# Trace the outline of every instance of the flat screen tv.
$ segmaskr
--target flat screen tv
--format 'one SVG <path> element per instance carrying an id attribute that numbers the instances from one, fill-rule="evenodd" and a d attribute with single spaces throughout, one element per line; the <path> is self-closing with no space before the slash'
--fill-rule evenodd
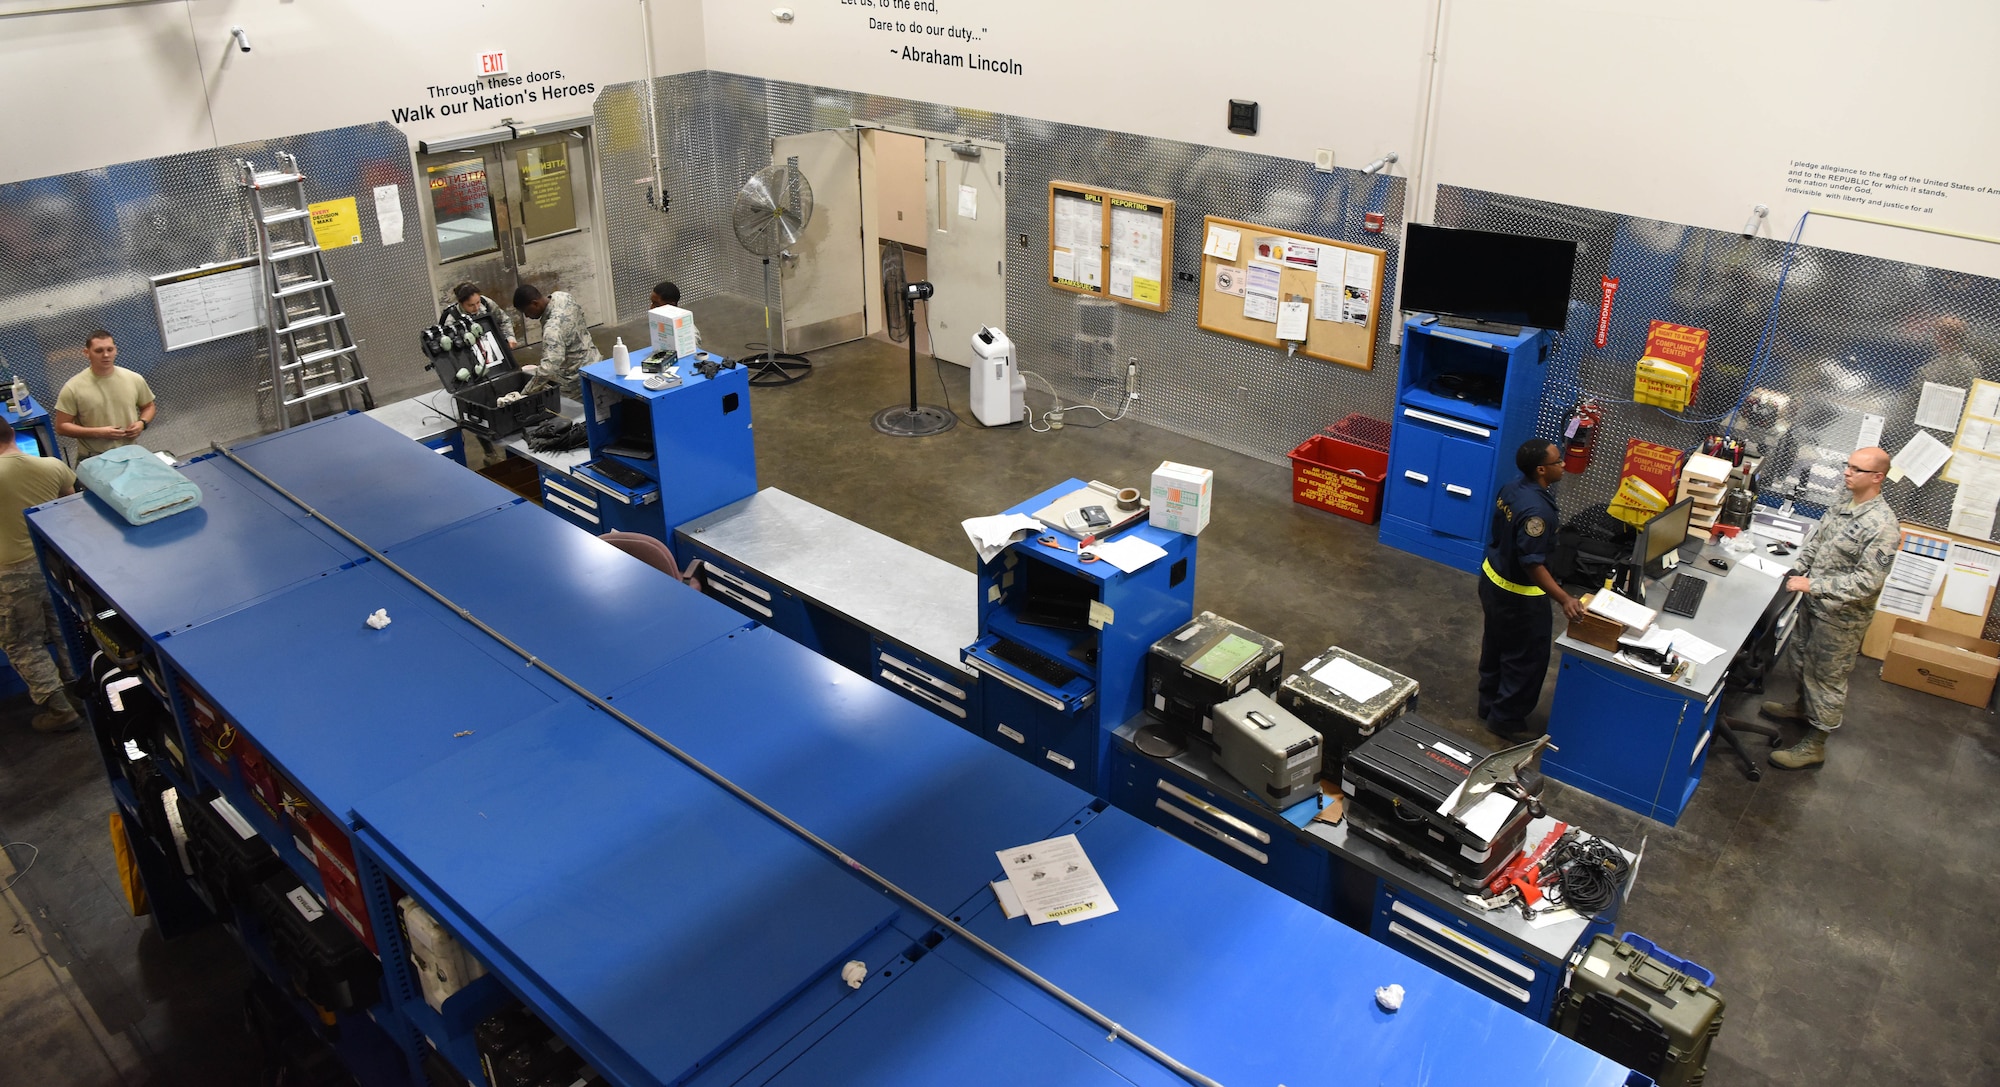
<path id="1" fill-rule="evenodd" d="M 1575 242 L 1476 230 L 1442 228 L 1409 223 L 1402 255 L 1402 307 L 1405 312 L 1420 312 L 1485 324 L 1514 325 L 1560 331 L 1566 326 L 1571 279 L 1577 249 Z"/>

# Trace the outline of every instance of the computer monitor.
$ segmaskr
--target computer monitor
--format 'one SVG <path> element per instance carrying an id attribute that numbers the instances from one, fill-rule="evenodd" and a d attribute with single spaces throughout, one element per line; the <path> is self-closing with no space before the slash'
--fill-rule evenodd
<path id="1" fill-rule="evenodd" d="M 20 451 L 29 456 L 41 456 L 41 451 L 38 439 L 31 432 L 24 431 L 16 431 L 15 444 Z"/>
<path id="2" fill-rule="evenodd" d="M 1676 503 L 1647 521 L 1639 533 L 1632 559 L 1634 565 L 1642 565 L 1647 576 L 1656 578 L 1665 574 L 1663 560 L 1685 542 L 1689 531 L 1693 502 L 1691 498 Z"/>

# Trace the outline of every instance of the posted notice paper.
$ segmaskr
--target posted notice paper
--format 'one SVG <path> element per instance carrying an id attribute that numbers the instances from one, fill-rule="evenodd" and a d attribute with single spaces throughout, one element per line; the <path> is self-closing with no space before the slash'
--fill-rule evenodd
<path id="1" fill-rule="evenodd" d="M 1055 921 L 1065 925 L 1118 910 L 1074 833 L 995 853 L 1032 925 Z"/>

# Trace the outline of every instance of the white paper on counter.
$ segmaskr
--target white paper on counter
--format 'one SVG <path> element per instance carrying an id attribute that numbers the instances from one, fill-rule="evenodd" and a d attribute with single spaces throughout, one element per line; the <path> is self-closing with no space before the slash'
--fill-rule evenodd
<path id="1" fill-rule="evenodd" d="M 995 853 L 1032 924 L 1054 921 L 1066 924 L 1117 911 L 1116 905 L 1074 833 Z"/>
<path id="2" fill-rule="evenodd" d="M 1358 703 L 1366 704 L 1393 685 L 1391 680 L 1361 668 L 1344 658 L 1336 657 L 1326 665 L 1312 673 L 1312 678 Z"/>
<path id="3" fill-rule="evenodd" d="M 1023 514 L 1005 514 L 965 519 L 961 524 L 983 562 L 990 562 L 1010 543 L 1029 533 L 1041 532 L 1044 526 L 1033 517 Z"/>
<path id="4" fill-rule="evenodd" d="M 1096 544 L 1084 550 L 1126 573 L 1134 573 L 1167 554 L 1165 550 L 1136 535 L 1128 535 L 1119 539 Z"/>

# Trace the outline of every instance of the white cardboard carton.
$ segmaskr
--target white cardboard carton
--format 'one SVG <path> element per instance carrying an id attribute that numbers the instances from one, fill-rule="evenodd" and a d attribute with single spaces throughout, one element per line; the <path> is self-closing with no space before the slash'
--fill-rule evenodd
<path id="1" fill-rule="evenodd" d="M 695 354 L 697 350 L 697 339 L 693 316 L 690 311 L 675 306 L 663 306 L 650 310 L 648 315 L 652 349 L 656 353 L 665 353 L 669 359 L 677 359 Z"/>
<path id="2" fill-rule="evenodd" d="M 1152 476 L 1150 522 L 1154 526 L 1196 536 L 1209 523 L 1213 493 L 1213 470 L 1163 461 Z"/>

